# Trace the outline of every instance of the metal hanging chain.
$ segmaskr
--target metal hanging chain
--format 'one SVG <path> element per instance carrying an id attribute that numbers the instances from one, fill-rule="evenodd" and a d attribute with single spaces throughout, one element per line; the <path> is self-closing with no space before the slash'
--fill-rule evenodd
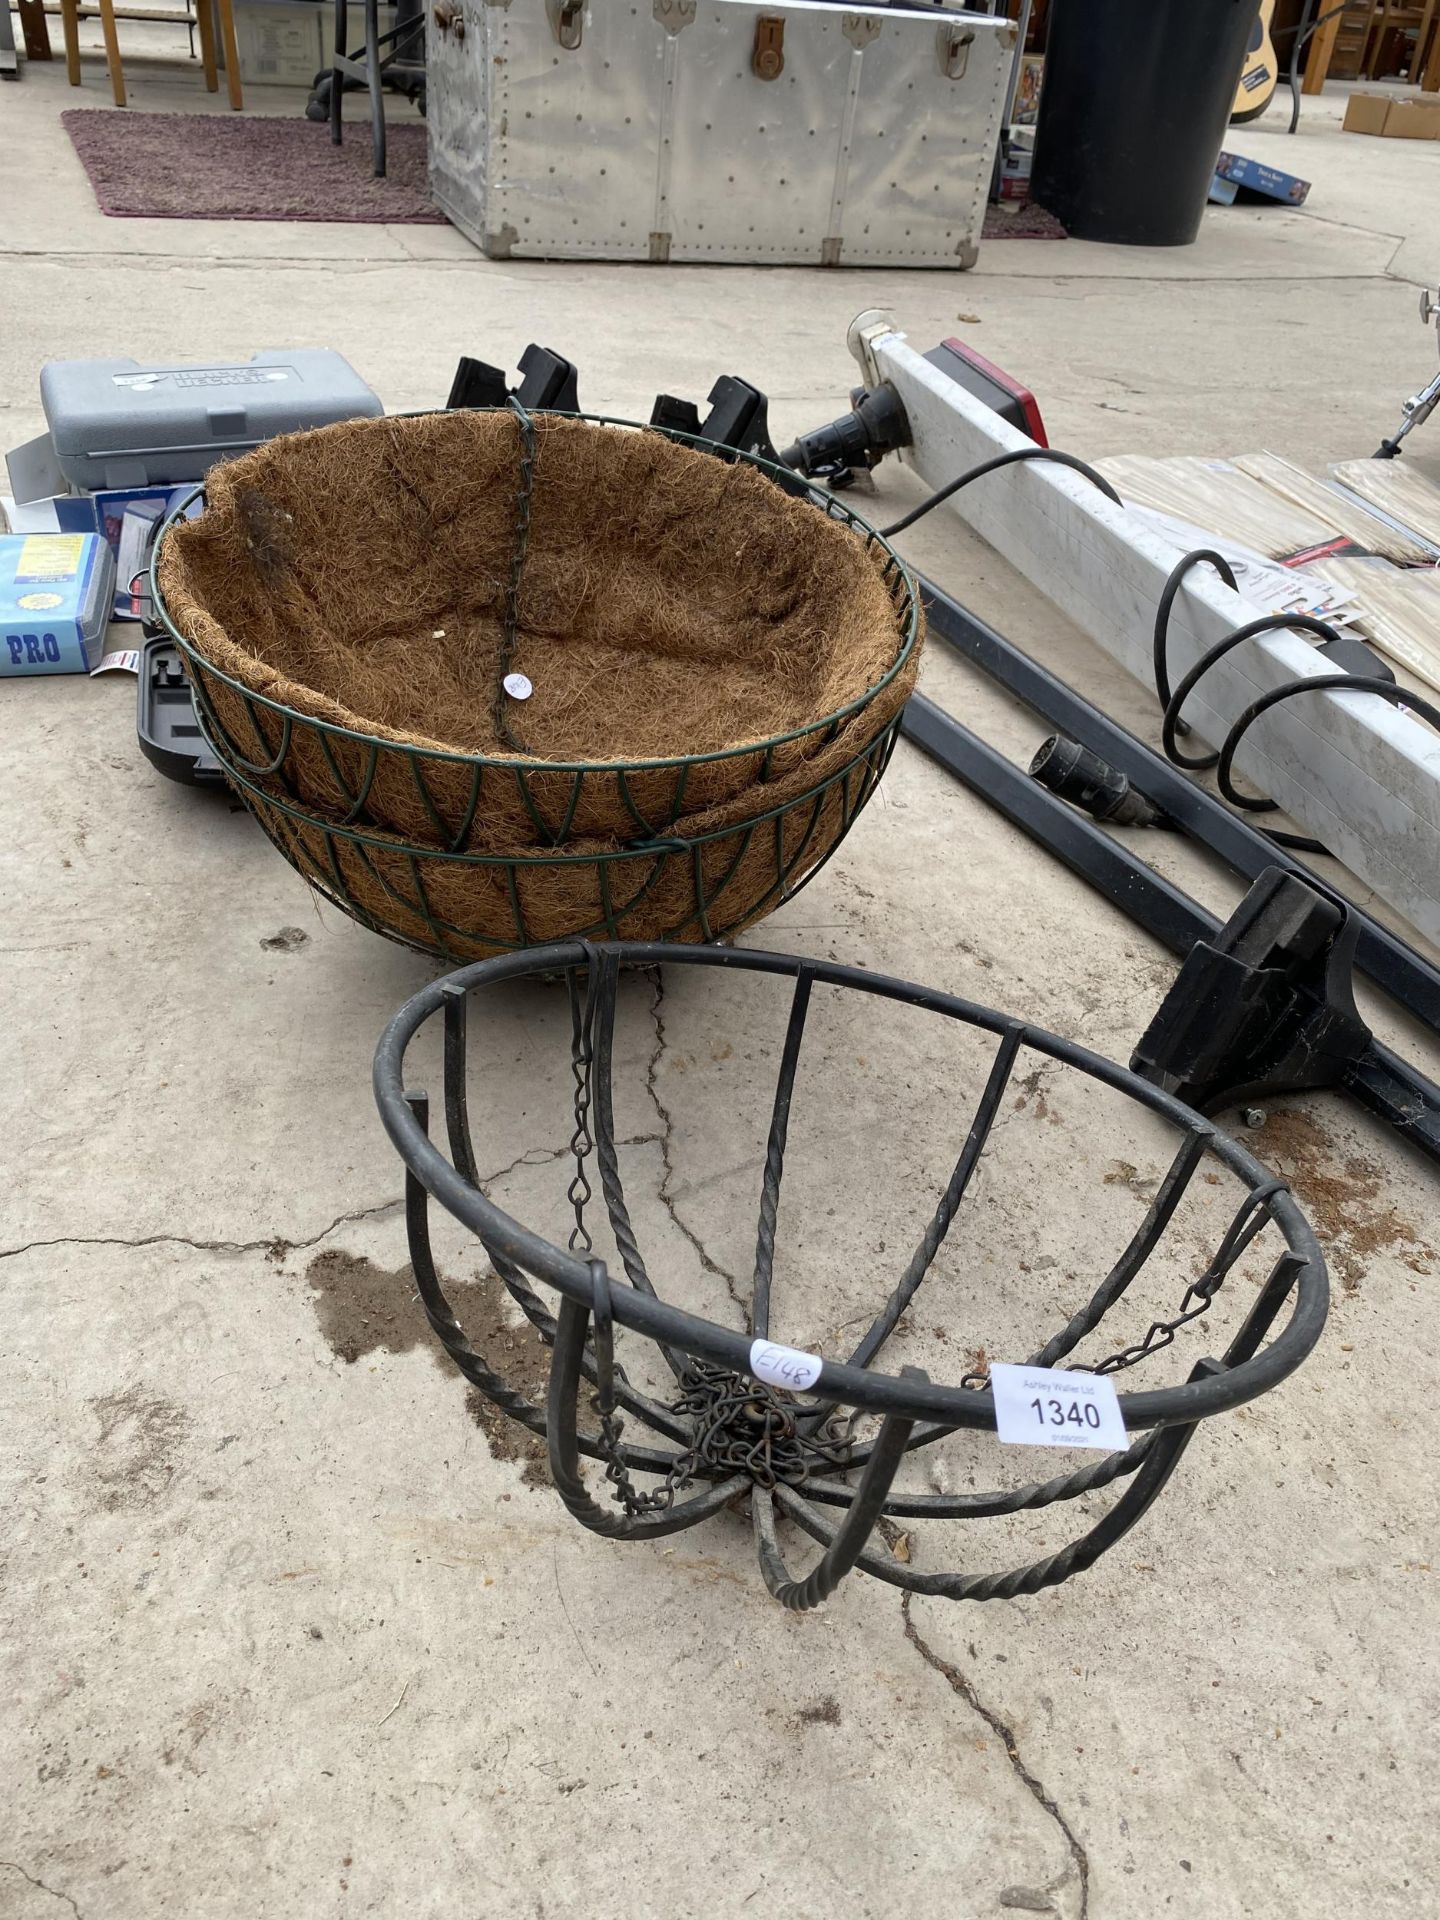
<path id="1" fill-rule="evenodd" d="M 1269 1221 L 1268 1203 L 1275 1194 L 1288 1190 L 1284 1181 L 1273 1179 L 1250 1192 L 1232 1222 L 1207 1270 L 1186 1289 L 1178 1313 L 1170 1319 L 1153 1323 L 1141 1340 L 1090 1366 L 1077 1364 L 1074 1370 L 1106 1375 L 1133 1365 L 1173 1342 L 1180 1328 L 1205 1314 L 1232 1268 Z"/>
<path id="2" fill-rule="evenodd" d="M 593 1194 L 585 1164 L 594 1148 L 590 1119 L 592 1096 L 593 1041 L 596 997 L 594 990 L 595 968 L 587 968 L 585 994 L 582 1002 L 575 966 L 566 975 L 572 1025 L 571 1061 L 574 1084 L 573 1111 L 575 1124 L 570 1144 L 575 1170 L 566 1194 L 576 1217 L 568 1242 L 570 1252 L 589 1254 L 594 1246 L 585 1219 L 585 1208 Z"/>
<path id="3" fill-rule="evenodd" d="M 1289 1190 L 1283 1180 L 1273 1179 L 1252 1190 L 1238 1210 L 1206 1271 L 1187 1287 L 1178 1311 L 1171 1319 L 1153 1322 L 1142 1339 L 1096 1363 L 1071 1362 L 1072 1371 L 1108 1374 L 1127 1368 L 1172 1344 L 1180 1328 L 1205 1315 L 1233 1267 L 1269 1220 L 1268 1203 L 1278 1193 Z M 990 1385 L 988 1370 L 968 1372 L 959 1383 L 964 1389 L 983 1390 Z"/>
<path id="4" fill-rule="evenodd" d="M 606 1462 L 605 1473 L 616 1500 L 630 1517 L 669 1510 L 678 1489 L 692 1477 L 693 1451 L 677 1455 L 660 1487 L 644 1494 L 635 1487 L 620 1449 L 625 1420 L 617 1409 L 615 1386 L 618 1370 L 615 1363 L 611 1283 L 604 1262 L 592 1258 L 589 1268 L 594 1303 L 593 1316 L 596 1388 L 590 1402 L 598 1420 L 598 1447 Z"/>
<path id="5" fill-rule="evenodd" d="M 625 1423 L 616 1406 L 615 1381 L 624 1374 L 615 1364 L 609 1276 L 603 1261 L 589 1260 L 594 1302 L 594 1340 L 597 1386 L 590 1402 L 598 1420 L 597 1441 L 616 1500 L 631 1517 L 668 1510 L 678 1489 L 693 1476 L 694 1450 L 677 1455 L 661 1486 L 646 1494 L 637 1490 L 626 1467 L 620 1445 Z M 586 1165 L 595 1145 L 590 1117 L 593 1102 L 594 1030 L 596 1015 L 598 958 L 591 949 L 583 999 L 574 966 L 566 972 L 572 1025 L 571 1061 L 574 1084 L 574 1126 L 570 1146 L 575 1168 L 567 1193 L 576 1220 L 568 1240 L 569 1251 L 589 1256 L 594 1248 L 584 1211 L 593 1194 Z"/>
<path id="6" fill-rule="evenodd" d="M 597 1444 L 616 1500 L 630 1517 L 665 1511 L 702 1466 L 725 1474 L 744 1470 L 759 1486 L 802 1485 L 815 1464 L 846 1470 L 857 1415 L 833 1416 L 817 1432 L 801 1433 L 789 1397 L 733 1371 L 693 1360 L 686 1366 L 671 1410 L 692 1421 L 693 1443 L 675 1457 L 661 1484 L 648 1493 L 636 1489 L 620 1448 L 625 1422 L 616 1405 L 615 1382 L 625 1376 L 615 1360 L 610 1277 L 603 1261 L 590 1258 L 596 1385 L 590 1401 L 598 1422 Z M 594 1247 L 584 1214 L 593 1194 L 586 1164 L 595 1148 L 592 1123 L 595 1026 L 599 956 L 591 950 L 583 996 L 575 966 L 567 974 L 572 1029 L 571 1050 L 574 1126 L 570 1143 L 575 1169 L 566 1194 L 575 1215 L 568 1243 L 570 1251 L 590 1257 Z"/>
<path id="7" fill-rule="evenodd" d="M 536 452 L 536 432 L 533 417 L 513 394 L 507 401 L 517 420 L 520 443 L 519 484 L 515 505 L 515 528 L 510 575 L 507 585 L 501 642 L 496 669 L 493 715 L 497 736 L 516 752 L 526 751 L 511 727 L 508 708 L 511 700 L 504 683 L 512 668 L 517 638 L 520 587 L 528 550 Z"/>
<path id="8" fill-rule="evenodd" d="M 1108 1374 L 1131 1366 L 1172 1343 L 1179 1329 L 1207 1312 L 1224 1279 L 1224 1274 L 1206 1274 L 1188 1288 L 1178 1313 L 1168 1321 L 1153 1323 L 1142 1340 L 1091 1366 L 1076 1365 L 1074 1370 Z"/>
<path id="9" fill-rule="evenodd" d="M 695 1437 L 689 1455 L 692 1465 L 703 1464 L 722 1474 L 744 1471 L 760 1487 L 770 1489 L 780 1482 L 801 1486 L 820 1463 L 842 1472 L 847 1470 L 858 1412 L 843 1415 L 834 1412 L 816 1431 L 804 1432 L 796 1416 L 803 1410 L 790 1396 L 732 1370 L 694 1360 L 688 1365 L 672 1410 L 692 1419 Z"/>

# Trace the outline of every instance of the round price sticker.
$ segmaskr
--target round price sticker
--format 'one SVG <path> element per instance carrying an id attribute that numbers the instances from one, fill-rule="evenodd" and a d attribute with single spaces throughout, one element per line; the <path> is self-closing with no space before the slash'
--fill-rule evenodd
<path id="1" fill-rule="evenodd" d="M 750 1371 L 753 1376 L 773 1386 L 796 1392 L 808 1391 L 819 1377 L 822 1365 L 820 1356 L 765 1340 L 757 1339 L 752 1342 L 750 1350 Z"/>
<path id="2" fill-rule="evenodd" d="M 531 697 L 533 689 L 530 679 L 522 673 L 513 672 L 505 675 L 502 684 L 506 693 L 518 700 L 525 700 Z"/>

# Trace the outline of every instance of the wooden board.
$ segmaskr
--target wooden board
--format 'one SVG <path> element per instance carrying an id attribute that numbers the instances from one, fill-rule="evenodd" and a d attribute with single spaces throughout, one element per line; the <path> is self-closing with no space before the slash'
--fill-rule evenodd
<path id="1" fill-rule="evenodd" d="M 1413 536 L 1399 532 L 1354 499 L 1271 452 L 1235 457 L 1235 465 L 1268 489 L 1303 506 L 1368 552 L 1378 553 L 1398 566 L 1432 566 L 1437 553 Z"/>
<path id="2" fill-rule="evenodd" d="M 1375 696 L 1328 692 L 1290 701 L 1268 713 L 1251 729 L 1237 758 L 1237 773 L 1271 796 L 1429 938 L 1440 939 L 1440 736 Z M 1147 686 L 1153 686 L 1151 661 L 1154 612 L 1162 587 L 1180 554 L 1075 472 L 1036 461 L 1001 470 L 958 494 L 944 511 L 956 512 L 1084 631 Z M 870 380 L 892 381 L 909 415 L 915 443 L 904 457 L 929 485 L 936 487 L 994 453 L 1031 443 L 925 360 L 884 317 L 866 315 L 852 330 L 852 341 Z M 1233 721 L 1260 693 L 1324 669 L 1301 636 L 1279 632 L 1258 637 L 1217 663 L 1187 704 L 1186 715 L 1199 738 L 1217 748 Z M 1169 629 L 1173 682 L 1228 632 L 1263 613 L 1201 569 L 1177 597 Z"/>
<path id="3" fill-rule="evenodd" d="M 1335 479 L 1434 545 L 1440 546 L 1440 490 L 1407 461 L 1366 459 L 1338 463 L 1333 469 Z"/>
<path id="4" fill-rule="evenodd" d="M 1337 10 L 1317 27 L 1310 40 L 1306 57 L 1301 92 L 1311 95 L 1322 93 L 1336 43 L 1343 21 L 1342 12 Z"/>
<path id="5" fill-rule="evenodd" d="M 42 0 L 14 0 L 20 17 L 27 58 L 36 61 L 51 61 L 53 57 Z"/>
<path id="6" fill-rule="evenodd" d="M 1440 574 L 1429 568 L 1401 569 L 1372 559 L 1329 559 L 1315 563 L 1315 570 L 1353 596 L 1356 625 L 1403 671 L 1431 692 L 1440 692 Z"/>
<path id="7" fill-rule="evenodd" d="M 1314 515 L 1288 497 L 1278 495 L 1231 461 L 1193 457 L 1114 456 L 1095 463 L 1126 500 L 1150 507 L 1196 527 L 1217 538 L 1232 541 L 1277 560 L 1332 544 L 1342 533 L 1335 521 Z"/>

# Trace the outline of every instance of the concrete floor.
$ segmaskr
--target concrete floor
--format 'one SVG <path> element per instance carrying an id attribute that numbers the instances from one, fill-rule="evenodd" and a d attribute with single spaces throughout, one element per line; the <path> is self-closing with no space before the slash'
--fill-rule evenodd
<path id="1" fill-rule="evenodd" d="M 1434 1731 L 1440 1711 L 1434 1574 L 1434 1177 L 1339 1098 L 1291 1101 L 1250 1139 L 1308 1205 L 1333 1265 L 1335 1304 L 1322 1348 L 1285 1390 L 1205 1430 L 1146 1523 L 1086 1577 L 1029 1601 L 960 1608 L 855 1579 L 818 1615 L 791 1617 L 764 1596 L 745 1525 L 728 1517 L 662 1548 L 606 1545 L 572 1525 L 512 1435 L 490 1445 L 410 1295 L 396 1164 L 370 1104 L 369 1056 L 386 1017 L 433 969 L 315 905 L 241 812 L 160 781 L 137 752 L 128 682 L 7 684 L 0 699 L 4 792 L 4 1474 L 0 1912 L 15 1919 L 347 1915 L 925 1916 L 1420 1915 L 1434 1906 Z M 1272 114 L 1235 144 L 1315 181 L 1306 210 L 1212 210 L 1196 247 L 1159 255 L 1069 243 L 988 245 L 971 276 L 486 264 L 451 230 L 103 220 L 56 117 L 75 99 L 58 65 L 0 90 L 0 429 L 9 445 L 38 430 L 41 363 L 80 354 L 221 357 L 268 345 L 334 344 L 396 409 L 440 402 L 461 351 L 510 362 L 531 337 L 575 351 L 587 405 L 643 413 L 657 387 L 701 398 L 720 370 L 747 372 L 771 393 L 777 437 L 827 418 L 852 379 L 844 326 L 858 308 L 889 305 L 920 343 L 960 329 L 1037 390 L 1054 442 L 1078 452 L 1276 450 L 1308 462 L 1368 453 L 1433 363 L 1414 288 L 1440 274 L 1440 148 L 1341 135 L 1338 99 L 1309 103 L 1298 139 Z M 1167 956 L 903 746 L 881 794 L 826 872 L 751 940 L 853 959 L 972 995 L 1124 1058 L 1173 974 Z M 776 1330 L 829 1346 L 891 1283 L 953 1155 L 981 1058 L 973 1043 L 828 1005 L 799 1092 L 780 1248 Z M 659 999 L 642 983 L 624 1001 L 620 1068 L 626 1178 L 662 1289 L 736 1325 L 782 1007 L 673 968 Z M 980 1189 L 899 1352 L 945 1377 L 1054 1325 L 1142 1207 L 1160 1161 L 1145 1131 L 1053 1069 L 1010 1106 Z M 563 1221 L 566 1046 L 554 990 L 498 993 L 479 1034 L 478 1153 L 498 1198 L 543 1230 Z M 959 528 L 930 522 L 906 549 L 961 597 L 1147 733 L 1153 704 Z M 1064 1541 L 1052 1519 L 913 1531 L 917 1566 L 999 1566 Z M 927 684 L 1018 759 L 1039 736 L 1030 720 L 937 655 Z M 465 1317 L 523 1370 L 536 1357 L 502 1321 L 473 1251 L 441 1238 Z M 135 107 L 204 108 L 198 78 L 132 63 Z M 1126 1309 L 1125 1340 L 1178 1300 L 1193 1235 Z M 938 1482 L 1028 1476 L 992 1444 L 955 1443 Z M 1182 846 L 1162 847 L 1165 867 L 1220 909 L 1238 888 Z M 1224 1335 L 1194 1331 L 1146 1371 L 1177 1379 Z M 1389 1017 L 1384 1032 L 1434 1073 L 1436 1057 Z M 885 471 L 884 505 L 914 497 L 907 475 Z M 294 111 L 296 95 L 254 93 L 252 111 Z M 104 103 L 103 69 L 86 62 L 86 102 Z"/>

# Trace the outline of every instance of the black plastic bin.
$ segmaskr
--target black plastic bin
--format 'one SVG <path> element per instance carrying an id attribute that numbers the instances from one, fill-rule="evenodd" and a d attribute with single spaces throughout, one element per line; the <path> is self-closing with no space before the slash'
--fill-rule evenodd
<path id="1" fill-rule="evenodd" d="M 1190 244 L 1198 233 L 1217 154 L 1222 147 L 1257 9 L 1257 0 L 1053 0 L 1031 183 L 1032 198 L 1055 215 L 1077 239 L 1159 246 Z"/>

